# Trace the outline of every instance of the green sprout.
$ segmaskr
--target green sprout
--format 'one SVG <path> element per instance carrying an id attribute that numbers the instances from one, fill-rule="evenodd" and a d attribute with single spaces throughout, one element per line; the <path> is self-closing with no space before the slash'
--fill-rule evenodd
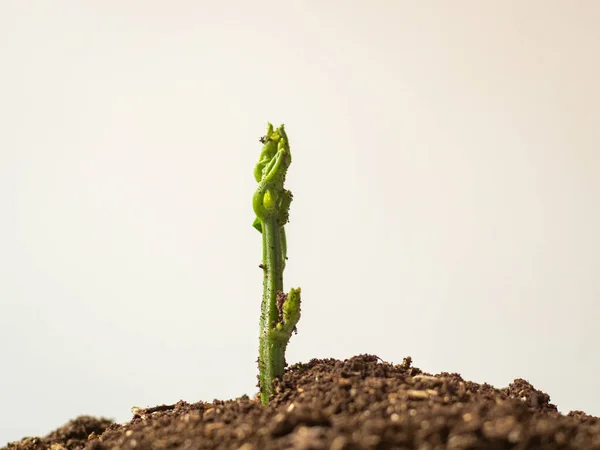
<path id="1" fill-rule="evenodd" d="M 292 200 L 292 193 L 284 188 L 286 173 L 291 161 L 291 157 L 288 139 L 283 124 L 276 129 L 269 123 L 267 133 L 261 140 L 263 145 L 259 160 L 254 169 L 254 176 L 258 185 L 253 197 L 253 207 L 256 217 L 253 225 L 262 235 L 263 258 L 260 266 L 264 274 L 260 324 L 259 355 L 259 383 L 262 403 L 267 404 L 274 390 L 274 379 L 282 377 L 286 365 L 285 358 L 286 347 L 300 317 L 300 288 L 290 290 L 288 294 L 284 293 L 283 274 L 287 258 L 287 246 L 284 226 L 288 221 L 290 204 Z"/>

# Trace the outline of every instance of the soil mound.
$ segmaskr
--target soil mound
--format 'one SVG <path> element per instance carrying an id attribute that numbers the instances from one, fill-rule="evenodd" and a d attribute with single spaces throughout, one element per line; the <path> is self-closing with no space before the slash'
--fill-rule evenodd
<path id="1" fill-rule="evenodd" d="M 85 416 L 76 419 L 43 438 L 28 438 L 8 445 L 4 450 L 72 450 L 76 449 L 101 450 L 213 449 L 242 450 L 404 450 L 576 449 L 587 450 L 600 449 L 600 419 L 577 411 L 560 415 L 547 394 L 536 389 L 524 379 L 517 379 L 506 388 L 498 389 L 490 385 L 471 382 L 454 373 L 428 374 L 412 366 L 410 357 L 397 365 L 388 364 L 371 355 L 361 355 L 342 361 L 333 359 L 317 360 L 289 367 L 277 387 L 275 396 L 269 406 L 263 408 L 257 398 L 242 397 L 234 400 L 176 404 L 136 410 L 130 423 L 118 424 Z"/>

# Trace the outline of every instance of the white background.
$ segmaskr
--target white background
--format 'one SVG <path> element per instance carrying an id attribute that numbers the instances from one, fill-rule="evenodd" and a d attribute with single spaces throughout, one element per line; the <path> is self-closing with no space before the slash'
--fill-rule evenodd
<path id="1" fill-rule="evenodd" d="M 409 354 L 425 372 L 458 371 L 467 379 L 503 387 L 521 376 L 548 393 L 563 413 L 575 408 L 600 416 L 599 370 L 600 226 L 600 3 L 594 0 L 442 1 L 164 1 L 41 2 L 6 0 L 0 6 L 0 443 L 48 432 L 80 414 L 102 415 L 126 422 L 131 407 L 255 394 L 258 324 L 261 293 L 260 236 L 252 227 L 253 168 L 267 121 L 286 124 L 294 158 L 287 181 L 295 196 L 288 231 L 289 257 L 285 285 L 303 287 L 303 316 L 288 351 L 288 362 L 371 353 L 396 364 Z"/>

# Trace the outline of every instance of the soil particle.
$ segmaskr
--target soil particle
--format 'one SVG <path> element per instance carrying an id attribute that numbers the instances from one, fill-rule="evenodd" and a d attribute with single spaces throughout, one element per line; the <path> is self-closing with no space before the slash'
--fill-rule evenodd
<path id="1" fill-rule="evenodd" d="M 458 373 L 431 375 L 413 367 L 410 357 L 397 365 L 388 364 L 371 355 L 361 355 L 344 361 L 326 359 L 290 366 L 276 386 L 276 393 L 267 407 L 261 406 L 259 399 L 245 396 L 234 400 L 190 403 L 181 401 L 176 404 L 135 410 L 132 420 L 125 424 L 110 424 L 108 420 L 88 417 L 77 418 L 44 438 L 29 438 L 8 445 L 4 450 L 76 450 L 216 449 L 239 450 L 429 450 L 564 449 L 600 450 L 600 419 L 576 410 L 566 415 L 559 414 L 547 394 L 536 389 L 524 379 L 517 379 L 506 388 L 497 389 L 488 384 L 479 384 L 463 380 Z"/>

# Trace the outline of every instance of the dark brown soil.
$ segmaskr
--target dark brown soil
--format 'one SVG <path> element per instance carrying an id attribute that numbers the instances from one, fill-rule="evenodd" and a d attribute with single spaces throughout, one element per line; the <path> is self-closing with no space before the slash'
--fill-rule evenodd
<path id="1" fill-rule="evenodd" d="M 134 416 L 128 424 L 110 424 L 108 420 L 80 417 L 44 438 L 28 438 L 6 447 L 11 450 L 70 449 L 108 450 L 127 449 L 211 449 L 256 450 L 289 449 L 304 450 L 413 449 L 426 450 L 449 449 L 600 449 L 600 419 L 578 412 L 561 415 L 545 393 L 537 390 L 525 380 L 517 379 L 508 388 L 500 389 L 463 380 L 460 375 L 445 373 L 432 376 L 412 367 L 410 357 L 398 366 L 384 363 L 374 356 L 364 355 L 345 360 L 314 360 L 288 368 L 269 407 L 262 407 L 257 399 L 243 397 L 235 400 L 177 404 L 134 411 Z"/>

